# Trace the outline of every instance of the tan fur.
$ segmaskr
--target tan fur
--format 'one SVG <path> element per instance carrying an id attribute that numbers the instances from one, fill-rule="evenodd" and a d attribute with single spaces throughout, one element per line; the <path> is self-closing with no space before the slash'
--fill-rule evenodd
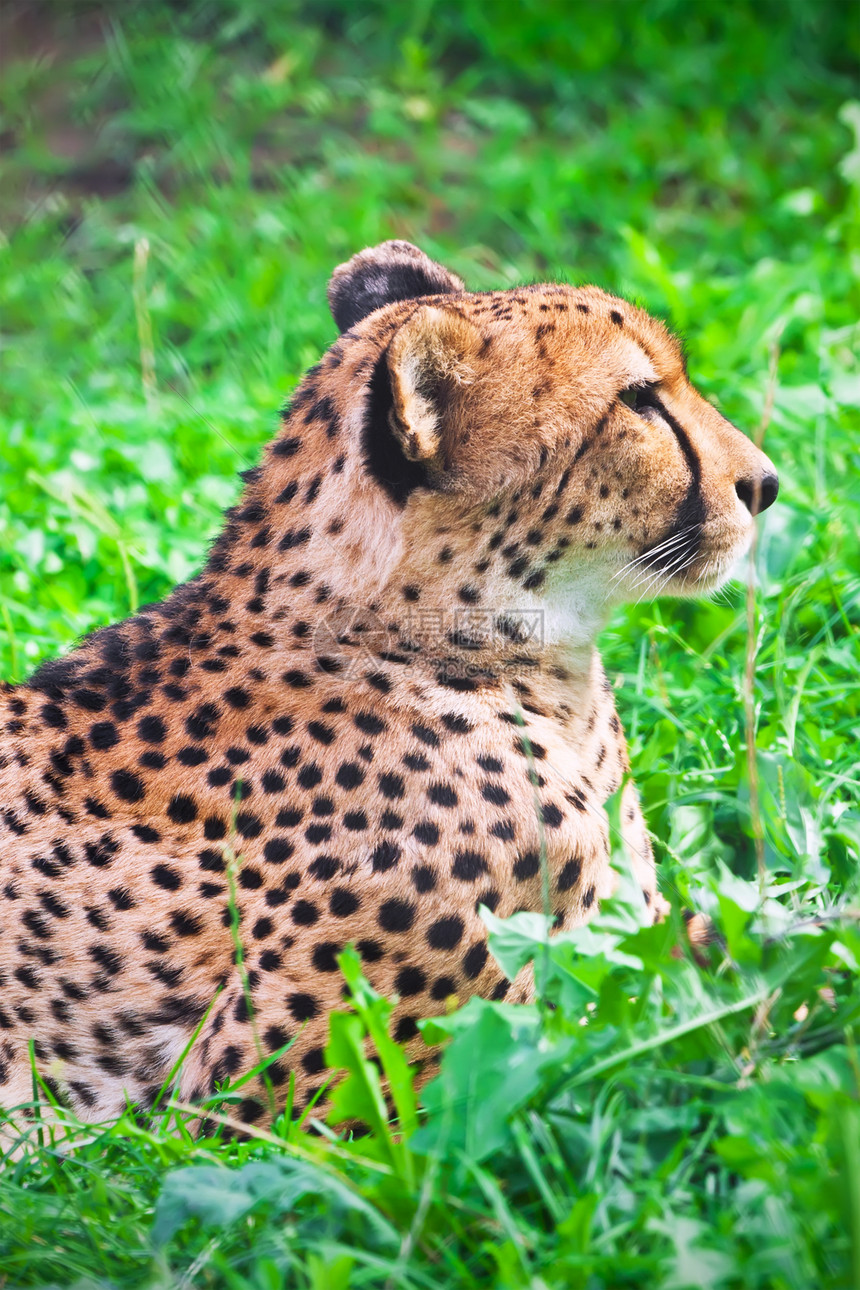
<path id="1" fill-rule="evenodd" d="M 104 1118 L 158 1090 L 218 990 L 222 990 L 182 1071 L 181 1097 L 198 1098 L 269 1053 L 295 1040 L 270 1073 L 278 1103 L 294 1070 L 300 1106 L 321 1084 L 328 1012 L 342 1001 L 334 954 L 357 942 L 375 988 L 400 997 L 394 1028 L 405 1039 L 452 994 L 518 998 L 486 953 L 481 903 L 501 914 L 543 907 L 538 852 L 545 842 L 556 925 L 569 928 L 587 920 L 611 886 L 604 804 L 628 770 L 625 742 L 594 643 L 612 603 L 648 590 L 690 595 L 717 585 L 748 543 L 754 519 L 737 492 L 765 486 L 771 463 L 690 386 L 676 340 L 648 314 L 596 289 L 549 285 L 476 295 L 405 242 L 368 250 L 335 273 L 329 295 L 342 325 L 371 305 L 308 376 L 200 575 L 162 603 L 87 639 L 73 654 L 0 693 L 0 867 L 0 1096 L 8 1106 L 30 1099 L 27 1041 L 33 1038 L 39 1067 L 87 1118 Z M 622 821 L 637 875 L 656 917 L 663 907 L 634 790 L 626 788 Z M 229 928 L 229 875 L 234 875 L 254 1016 L 249 1019 Z M 632 411 L 618 393 L 654 381 L 660 405 Z M 271 1113 L 260 1085 L 249 1085 L 240 1114 L 250 1121 Z M 671 558 L 661 573 L 646 553 L 668 537 Z"/>

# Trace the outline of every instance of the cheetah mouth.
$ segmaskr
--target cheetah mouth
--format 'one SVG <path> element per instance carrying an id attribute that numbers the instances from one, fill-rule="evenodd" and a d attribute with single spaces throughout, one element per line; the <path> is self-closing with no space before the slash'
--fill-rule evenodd
<path id="1" fill-rule="evenodd" d="M 639 596 L 668 594 L 697 596 L 707 595 L 720 589 L 729 579 L 748 547 L 748 542 L 707 542 L 701 526 L 696 526 L 688 530 L 678 530 L 645 553 L 633 571 L 635 575 L 634 588 Z"/>
<path id="2" fill-rule="evenodd" d="M 690 581 L 699 590 L 706 593 L 718 589 L 729 580 L 750 547 L 751 534 L 746 534 L 739 540 L 728 542 L 723 541 L 710 544 L 704 544 L 700 552 L 696 570 Z"/>
<path id="3" fill-rule="evenodd" d="M 657 542 L 647 547 L 635 558 L 626 562 L 612 577 L 613 584 L 622 579 L 627 594 L 637 600 L 664 595 L 696 596 L 715 592 L 730 578 L 733 570 L 748 548 L 748 539 L 726 541 L 725 535 L 715 536 L 707 533 L 704 521 L 675 525 Z"/>

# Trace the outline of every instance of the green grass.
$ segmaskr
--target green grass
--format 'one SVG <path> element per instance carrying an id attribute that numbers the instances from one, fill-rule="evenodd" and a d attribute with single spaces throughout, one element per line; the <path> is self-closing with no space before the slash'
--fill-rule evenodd
<path id="1" fill-rule="evenodd" d="M 641 929 L 623 896 L 591 926 L 546 946 L 538 915 L 493 925 L 493 953 L 510 968 L 536 955 L 542 1002 L 531 1009 L 475 1002 L 428 1030 L 452 1035 L 439 1080 L 422 1094 L 418 1128 L 408 1073 L 384 1034 L 386 1009 L 345 960 L 356 1006 L 334 1024 L 331 1055 L 351 1073 L 339 1100 L 376 1127 L 356 1143 L 307 1132 L 287 1116 L 251 1142 L 189 1138 L 178 1110 L 72 1133 L 73 1151 L 42 1129 L 0 1177 L 0 1275 L 5 1286 L 432 1287 L 785 1290 L 860 1289 L 860 1121 L 858 863 L 860 844 L 860 104 L 854 102 L 859 35 L 849 4 L 808 0 L 584 3 L 363 5 L 222 0 L 205 6 L 41 6 L 49 53 L 14 58 L 0 84 L 0 128 L 10 144 L 1 171 L 0 324 L 3 346 L 0 476 L 0 676 L 16 680 L 89 629 L 124 616 L 194 572 L 291 387 L 334 337 L 324 295 L 330 269 L 357 249 L 392 235 L 411 238 L 480 288 L 546 278 L 599 282 L 669 317 L 686 338 L 694 381 L 739 425 L 763 439 L 781 474 L 781 497 L 762 525 L 754 571 L 711 602 L 639 604 L 615 615 L 601 642 L 675 914 L 663 928 Z M 703 967 L 671 954 L 685 905 L 708 910 L 725 938 Z M 359 1040 L 376 1034 L 395 1089 L 402 1132 L 388 1124 Z"/>

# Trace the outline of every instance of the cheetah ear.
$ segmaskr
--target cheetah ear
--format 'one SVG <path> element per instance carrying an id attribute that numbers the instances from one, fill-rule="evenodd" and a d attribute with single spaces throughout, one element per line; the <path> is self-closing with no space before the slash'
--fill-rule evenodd
<path id="1" fill-rule="evenodd" d="M 388 348 L 387 357 L 392 397 L 389 425 L 405 457 L 411 461 L 427 461 L 442 454 L 442 443 L 446 414 L 455 402 L 458 387 L 471 384 L 474 374 L 469 360 L 481 341 L 477 330 L 471 322 L 458 312 L 431 306 L 422 306 L 397 330 Z"/>
<path id="2" fill-rule="evenodd" d="M 328 287 L 328 299 L 332 314 L 339 330 L 343 332 L 354 326 L 372 312 L 390 303 L 433 295 L 463 292 L 464 284 L 456 275 L 432 260 L 416 247 L 406 241 L 390 240 L 362 251 L 335 269 Z"/>

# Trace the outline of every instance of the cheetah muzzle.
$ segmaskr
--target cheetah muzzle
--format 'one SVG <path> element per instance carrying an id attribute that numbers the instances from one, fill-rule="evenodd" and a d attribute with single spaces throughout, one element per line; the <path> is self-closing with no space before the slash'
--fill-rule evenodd
<path id="1" fill-rule="evenodd" d="M 613 604 L 645 594 L 693 595 L 719 586 L 750 541 L 754 515 L 774 501 L 778 482 L 770 461 L 691 387 L 677 340 L 648 314 L 595 288 L 545 285 L 478 294 L 404 241 L 363 251 L 333 273 L 328 296 L 342 335 L 304 380 L 198 576 L 132 618 L 89 635 L 69 656 L 45 664 L 24 684 L 0 688 L 4 733 L 0 758 L 0 859 L 3 887 L 0 958 L 0 1097 L 8 1107 L 30 1100 L 29 1039 L 39 1067 L 85 1119 L 102 1119 L 152 1100 L 221 988 L 181 1072 L 180 1098 L 191 1101 L 258 1063 L 255 1034 L 268 1053 L 294 1043 L 269 1071 L 277 1100 L 294 1070 L 300 1106 L 323 1082 L 327 1014 L 342 1003 L 337 953 L 353 942 L 376 989 L 399 997 L 394 1032 L 421 1059 L 415 1019 L 443 1010 L 450 995 L 523 998 L 488 956 L 481 904 L 501 915 L 542 907 L 540 845 L 544 837 L 556 926 L 569 928 L 586 921 L 612 887 L 604 806 L 628 771 L 626 745 L 594 641 Z M 635 791 L 627 782 L 621 818 L 635 873 L 656 918 L 663 908 Z M 237 975 L 230 929 L 230 880 L 234 880 L 253 1013 Z M 247 1123 L 270 1114 L 260 1086 L 250 1085 L 239 1113 Z"/>

